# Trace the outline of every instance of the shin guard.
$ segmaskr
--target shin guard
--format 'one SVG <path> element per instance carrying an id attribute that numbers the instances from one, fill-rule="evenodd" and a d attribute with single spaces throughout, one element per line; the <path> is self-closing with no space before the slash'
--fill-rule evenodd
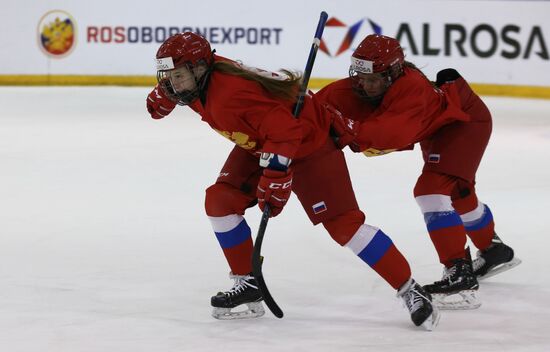
<path id="1" fill-rule="evenodd" d="M 233 214 L 221 217 L 209 217 L 214 231 L 233 274 L 238 275 L 246 275 L 252 271 L 251 260 L 253 248 L 253 244 L 251 234 L 251 230 L 246 221 L 242 216 Z"/>
<path id="2" fill-rule="evenodd" d="M 399 251 L 388 236 L 378 228 L 365 224 L 363 224 L 345 246 L 351 249 L 356 255 L 373 269 L 396 290 L 400 288 L 411 276 L 411 272 L 410 267 L 407 261 Z"/>
<path id="3" fill-rule="evenodd" d="M 467 233 L 471 240 L 478 249 L 483 250 L 490 246 L 495 232 L 494 227 L 495 227 L 492 214 L 488 206 L 480 202 L 479 202 L 477 207 L 473 211 L 460 215 Z"/>
<path id="4" fill-rule="evenodd" d="M 454 209 L 452 205 L 450 196 L 439 194 L 431 194 L 429 195 L 416 196 L 416 200 L 423 214 L 427 229 L 438 254 L 441 263 L 447 266 L 450 265 L 453 259 L 461 258 L 465 257 L 466 234 L 464 226 L 459 215 Z"/>

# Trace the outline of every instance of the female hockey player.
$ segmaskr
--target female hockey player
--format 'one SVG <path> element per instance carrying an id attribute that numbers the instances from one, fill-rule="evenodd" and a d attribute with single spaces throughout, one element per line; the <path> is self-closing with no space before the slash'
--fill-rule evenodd
<path id="1" fill-rule="evenodd" d="M 364 223 L 365 216 L 358 208 L 342 151 L 328 138 L 331 118 L 337 111 L 322 107 L 313 96 L 307 95 L 300 117 L 296 120 L 291 112 L 301 78 L 287 71 L 282 75 L 251 68 L 214 54 L 207 39 L 193 33 L 185 32 L 170 37 L 161 45 L 156 55 L 158 84 L 147 98 L 147 109 L 153 118 L 160 119 L 170 113 L 177 104 L 190 106 L 213 129 L 236 144 L 227 159 L 216 182 L 206 190 L 205 209 L 230 268 L 235 284 L 229 291 L 219 293 L 211 298 L 214 317 L 220 319 L 249 318 L 263 315 L 262 297 L 251 271 L 252 240 L 251 230 L 243 216 L 246 209 L 258 204 L 261 209 L 268 203 L 273 217 L 280 213 L 293 190 L 313 224 L 322 223 L 334 240 L 341 245 L 349 248 L 391 285 L 406 304 L 414 324 L 431 329 L 437 324 L 438 312 L 432 307 L 431 298 L 411 277 L 410 266 L 388 236 L 379 229 Z M 238 313 L 231 309 L 243 304 L 249 307 L 247 311 Z"/>
<path id="2" fill-rule="evenodd" d="M 478 288 L 477 278 L 488 277 L 519 264 L 512 249 L 503 243 L 495 233 L 493 217 L 488 206 L 478 201 L 475 190 L 475 175 L 491 134 L 492 125 L 490 112 L 482 101 L 471 89 L 464 79 L 453 69 L 447 69 L 438 73 L 437 82 L 433 84 L 411 63 L 404 60 L 404 53 L 397 40 L 381 35 L 368 35 L 352 54 L 349 77 L 332 83 L 318 93 L 317 97 L 333 105 L 343 115 L 334 115 L 333 129 L 340 147 L 348 145 L 356 152 L 362 152 L 369 156 L 382 155 L 396 150 L 411 149 L 415 143 L 420 142 L 424 160 L 424 167 L 414 189 L 414 195 L 423 215 L 430 237 L 445 268 L 443 279 L 424 287 L 445 308 L 475 308 L 479 306 L 474 293 Z M 466 234 L 480 251 L 472 264 L 466 244 Z M 445 296 L 458 293 L 462 300 L 450 302 L 444 300 Z"/>

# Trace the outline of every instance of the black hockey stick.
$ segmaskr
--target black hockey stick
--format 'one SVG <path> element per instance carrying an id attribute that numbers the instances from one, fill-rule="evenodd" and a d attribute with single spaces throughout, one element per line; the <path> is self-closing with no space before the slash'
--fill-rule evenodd
<path id="1" fill-rule="evenodd" d="M 257 281 L 265 303 L 272 313 L 278 318 L 282 318 L 284 314 L 271 295 L 264 280 L 262 270 L 263 257 L 261 254 L 261 248 L 266 229 L 270 215 L 270 208 L 266 203 L 262 216 L 255 242 L 252 257 L 252 266 L 253 274 Z M 297 101 L 294 107 L 293 115 L 296 119 L 300 113 L 304 102 L 304 98 L 307 93 L 307 87 L 317 52 L 325 25 L 328 18 L 328 14 L 322 10 L 315 34 L 306 65 L 302 82 L 299 92 Z"/>

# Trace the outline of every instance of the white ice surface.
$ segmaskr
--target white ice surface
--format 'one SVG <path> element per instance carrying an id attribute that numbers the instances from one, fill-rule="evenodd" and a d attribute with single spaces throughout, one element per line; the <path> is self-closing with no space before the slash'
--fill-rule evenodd
<path id="1" fill-rule="evenodd" d="M 189 110 L 183 107 L 161 122 L 150 119 L 144 108 L 147 88 L 22 88 L 0 87 L 0 352 L 84 352 L 255 351 L 550 351 L 550 101 L 485 98 L 494 115 L 494 133 L 477 177 L 479 198 L 491 206 L 501 238 L 514 247 L 523 264 L 509 272 L 483 282 L 479 293 L 484 305 L 477 311 L 443 312 L 438 329 L 430 333 L 415 328 L 390 287 L 350 252 L 334 244 L 321 226 L 313 227 L 294 196 L 280 216 L 270 221 L 264 243 L 264 274 L 272 293 L 286 314 L 281 321 L 268 312 L 264 318 L 246 321 L 217 321 L 210 317 L 209 296 L 230 286 L 227 266 L 203 210 L 204 190 L 214 181 L 232 144 L 218 135 Z M 418 149 L 374 159 L 346 152 L 360 205 L 366 211 L 368 222 L 385 230 L 410 261 L 415 278 L 423 284 L 439 278 L 442 272 L 411 191 L 422 166 Z M 256 207 L 246 214 L 254 233 L 260 218 Z"/>

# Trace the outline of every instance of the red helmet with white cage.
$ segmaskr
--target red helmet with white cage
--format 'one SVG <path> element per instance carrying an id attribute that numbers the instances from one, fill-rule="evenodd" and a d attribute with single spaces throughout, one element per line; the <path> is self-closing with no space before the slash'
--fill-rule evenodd
<path id="1" fill-rule="evenodd" d="M 168 97 L 181 105 L 185 105 L 189 104 L 199 97 L 202 92 L 205 88 L 207 79 L 213 63 L 214 59 L 210 44 L 205 38 L 197 34 L 190 32 L 185 32 L 176 34 L 170 37 L 161 45 L 156 54 L 157 72 L 157 79 L 160 86 Z"/>
<path id="2" fill-rule="evenodd" d="M 349 73 L 353 80 L 354 88 L 363 96 L 370 100 L 379 102 L 387 89 L 403 72 L 404 54 L 399 42 L 393 38 L 377 34 L 373 34 L 368 36 L 361 42 L 352 55 Z"/>

